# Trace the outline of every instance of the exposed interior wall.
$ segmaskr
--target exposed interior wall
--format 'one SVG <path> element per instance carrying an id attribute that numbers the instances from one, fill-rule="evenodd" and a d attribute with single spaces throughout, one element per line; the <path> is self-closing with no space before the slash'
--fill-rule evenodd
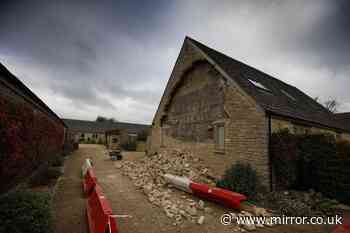
<path id="1" fill-rule="evenodd" d="M 197 62 L 205 59 L 202 54 L 201 54 L 191 45 L 187 43 L 184 43 L 183 47 L 182 47 L 174 68 L 165 90 L 163 94 L 163 97 L 159 105 L 152 124 L 152 128 L 147 143 L 148 147 L 147 149 L 148 153 L 154 153 L 160 151 L 163 143 L 164 146 L 164 140 L 162 140 L 162 130 L 161 119 L 164 117 L 166 105 L 168 104 L 169 100 L 172 96 L 171 93 L 175 86 L 181 81 L 181 77 L 183 76 L 185 72 L 189 70 L 193 64 Z"/>
<path id="2" fill-rule="evenodd" d="M 162 120 L 162 130 L 163 136 L 172 137 L 180 140 L 192 142 L 204 142 L 213 143 L 213 122 L 224 118 L 223 103 L 223 85 L 222 81 L 211 65 L 206 62 L 201 62 L 193 66 L 192 69 L 183 76 L 183 81 L 176 89 L 167 110 L 167 114 Z"/>

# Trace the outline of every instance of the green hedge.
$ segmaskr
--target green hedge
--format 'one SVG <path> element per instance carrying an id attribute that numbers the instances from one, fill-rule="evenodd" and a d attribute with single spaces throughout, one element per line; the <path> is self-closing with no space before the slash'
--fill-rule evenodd
<path id="1" fill-rule="evenodd" d="M 51 160 L 51 165 L 55 167 L 63 166 L 64 164 L 64 158 L 63 156 L 59 154 L 60 155 L 56 155 L 52 157 L 54 158 Z"/>
<path id="2" fill-rule="evenodd" d="M 0 197 L 0 232 L 13 233 L 47 233 L 52 232 L 53 229 L 52 225 L 51 204 L 51 196 L 47 193 L 35 193 L 27 191 L 18 191 L 9 193 Z"/>
<path id="3" fill-rule="evenodd" d="M 271 151 L 273 171 L 277 188 L 282 189 L 292 189 L 306 190 L 311 188 L 323 193 L 328 197 L 335 198 L 342 202 L 350 203 L 350 143 L 343 141 L 337 141 L 334 136 L 330 135 L 316 134 L 309 134 L 295 135 L 286 130 L 271 134 Z"/>

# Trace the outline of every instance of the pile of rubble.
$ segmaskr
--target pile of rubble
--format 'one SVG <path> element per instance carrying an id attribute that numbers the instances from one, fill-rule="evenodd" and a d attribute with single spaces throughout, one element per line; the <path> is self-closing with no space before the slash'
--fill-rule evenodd
<path id="1" fill-rule="evenodd" d="M 215 178 L 210 169 L 204 166 L 202 160 L 190 154 L 192 153 L 175 150 L 165 151 L 159 154 L 148 156 L 136 162 L 126 161 L 117 164 L 116 167 L 122 170 L 122 174 L 127 176 L 132 179 L 135 186 L 139 187 L 148 198 L 151 203 L 162 208 L 167 216 L 175 220 L 174 225 L 179 224 L 185 220 L 189 220 L 199 224 L 203 224 L 205 220 L 205 214 L 210 214 L 212 210 L 208 207 L 205 206 L 205 202 L 201 200 L 197 201 L 184 193 L 171 189 L 171 185 L 167 185 L 163 176 L 167 173 L 175 175 L 188 177 L 194 181 L 211 185 L 215 185 Z"/>
<path id="2" fill-rule="evenodd" d="M 313 190 L 305 191 L 299 191 L 292 190 L 288 191 L 280 191 L 270 192 L 263 194 L 259 197 L 258 203 L 264 206 L 274 209 L 277 215 L 296 216 L 329 216 L 338 214 L 342 211 L 339 207 L 339 203 L 334 199 L 330 199 L 325 197 L 320 193 Z"/>
<path id="3" fill-rule="evenodd" d="M 198 200 L 193 196 L 171 188 L 172 186 L 167 184 L 163 176 L 168 173 L 174 175 L 187 177 L 193 181 L 214 186 L 217 178 L 208 167 L 204 166 L 201 159 L 192 155 L 191 153 L 177 150 L 165 151 L 159 154 L 145 157 L 135 162 L 129 161 L 116 162 L 116 167 L 121 170 L 123 175 L 127 176 L 133 180 L 134 185 L 138 187 L 148 198 L 149 202 L 163 209 L 166 216 L 174 220 L 173 225 L 178 225 L 186 220 L 199 224 L 203 224 L 208 215 L 213 214 L 213 210 L 202 200 Z M 246 224 L 236 228 L 241 231 L 248 230 L 253 230 L 259 227 L 263 227 L 263 225 Z M 243 211 L 236 216 L 252 216 L 250 213 Z"/>

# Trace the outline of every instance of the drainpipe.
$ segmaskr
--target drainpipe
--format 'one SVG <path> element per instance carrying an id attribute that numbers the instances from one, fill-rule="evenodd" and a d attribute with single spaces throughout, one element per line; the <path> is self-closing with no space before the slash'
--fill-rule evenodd
<path id="1" fill-rule="evenodd" d="M 273 191 L 273 181 L 272 166 L 271 149 L 271 144 L 272 146 L 271 141 L 271 116 L 268 112 L 268 155 L 269 165 L 270 181 L 270 191 Z"/>

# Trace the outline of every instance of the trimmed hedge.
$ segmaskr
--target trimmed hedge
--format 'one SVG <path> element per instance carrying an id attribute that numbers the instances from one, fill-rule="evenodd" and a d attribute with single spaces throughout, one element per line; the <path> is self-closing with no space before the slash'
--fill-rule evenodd
<path id="1" fill-rule="evenodd" d="M 47 193 L 37 193 L 26 191 L 19 191 L 6 194 L 0 197 L 0 232 L 23 233 L 49 233 L 53 232 L 52 222 L 51 205 L 51 196 Z"/>
<path id="2" fill-rule="evenodd" d="M 19 183 L 22 182 L 44 163 L 51 160 L 52 156 L 58 154 L 62 153 L 64 134 L 64 126 L 57 120 L 40 111 L 26 102 L 16 101 L 0 93 L 0 192 L 6 192 Z"/>
<path id="3" fill-rule="evenodd" d="M 55 155 L 51 161 L 51 166 L 55 167 L 59 167 L 64 165 L 64 159 L 63 155 L 56 155 L 56 157 Z"/>
<path id="4" fill-rule="evenodd" d="M 271 142 L 271 151 L 273 171 L 276 185 L 278 189 L 296 189 L 301 190 L 314 189 L 331 198 L 335 198 L 344 203 L 350 203 L 350 143 L 343 141 L 337 141 L 334 136 L 330 135 L 316 134 L 308 134 L 296 135 L 292 134 L 287 130 L 283 130 L 272 134 Z"/>

